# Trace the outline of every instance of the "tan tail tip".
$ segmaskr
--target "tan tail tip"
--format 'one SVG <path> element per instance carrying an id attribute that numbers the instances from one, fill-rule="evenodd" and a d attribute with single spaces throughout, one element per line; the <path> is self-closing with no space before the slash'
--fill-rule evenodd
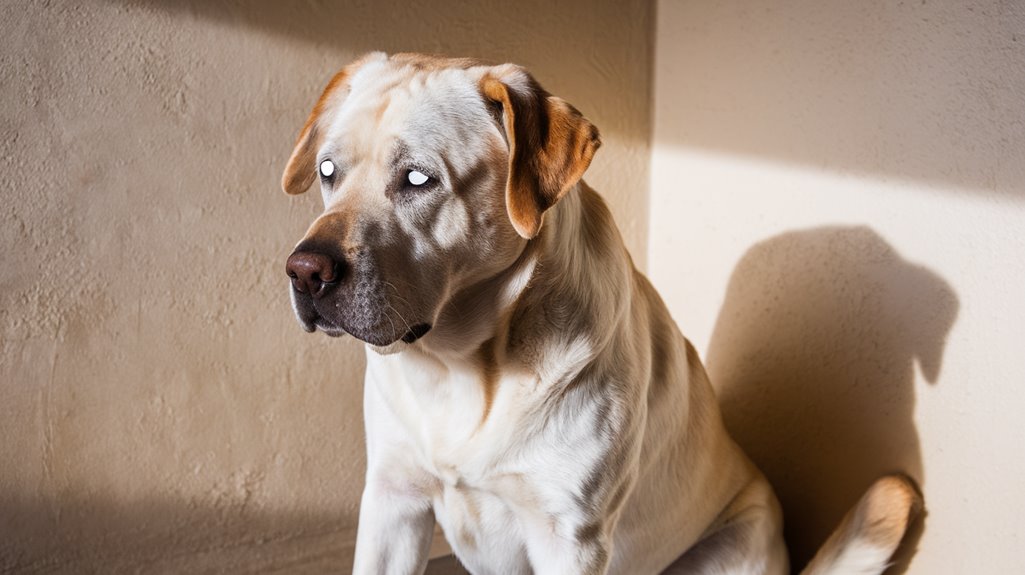
<path id="1" fill-rule="evenodd" d="M 901 474 L 895 474 L 882 477 L 875 482 L 864 496 L 860 505 L 861 535 L 866 539 L 884 548 L 895 549 L 900 543 L 906 532 L 909 525 L 922 511 L 924 507 L 923 499 L 917 486 L 911 478 Z"/>

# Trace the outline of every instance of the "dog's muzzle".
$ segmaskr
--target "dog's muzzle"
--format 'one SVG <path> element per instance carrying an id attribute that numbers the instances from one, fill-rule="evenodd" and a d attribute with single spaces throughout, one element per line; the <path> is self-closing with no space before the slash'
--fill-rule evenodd
<path id="1" fill-rule="evenodd" d="M 386 319 L 386 309 L 393 309 L 383 298 L 382 291 L 367 287 L 381 283 L 376 281 L 360 282 L 362 289 L 344 285 L 347 281 L 351 284 L 353 269 L 348 263 L 321 250 L 314 250 L 300 246 L 286 260 L 286 273 L 291 280 L 293 303 L 297 318 L 305 331 L 312 332 L 319 330 L 330 336 L 337 337 L 348 333 L 367 343 L 379 346 L 386 346 L 398 340 L 411 344 L 426 335 L 433 327 L 428 323 L 415 323 L 403 333 L 387 332 L 381 328 L 386 321 L 388 326 L 407 325 L 401 318 Z"/>

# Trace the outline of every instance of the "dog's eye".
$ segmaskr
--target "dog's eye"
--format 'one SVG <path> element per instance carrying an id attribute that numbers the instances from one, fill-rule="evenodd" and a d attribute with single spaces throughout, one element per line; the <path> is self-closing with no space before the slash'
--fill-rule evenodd
<path id="1" fill-rule="evenodd" d="M 333 175 L 335 171 L 335 166 L 331 160 L 325 160 L 320 164 L 319 168 L 321 176 L 325 178 L 330 179 Z"/>
<path id="2" fill-rule="evenodd" d="M 407 178 L 410 184 L 414 186 L 421 186 L 428 182 L 430 178 L 425 174 L 419 171 L 415 170 L 410 170 L 407 175 Z"/>

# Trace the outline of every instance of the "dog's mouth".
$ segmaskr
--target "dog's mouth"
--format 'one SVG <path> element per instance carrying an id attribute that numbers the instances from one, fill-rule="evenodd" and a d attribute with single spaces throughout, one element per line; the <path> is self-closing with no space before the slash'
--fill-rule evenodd
<path id="1" fill-rule="evenodd" d="M 422 338 L 431 330 L 432 326 L 426 323 L 417 324 L 408 329 L 401 337 L 388 336 L 383 334 L 373 333 L 359 333 L 351 332 L 341 327 L 329 323 L 322 320 L 315 322 L 313 329 L 306 329 L 311 332 L 317 329 L 331 337 L 340 337 L 347 334 L 352 336 L 366 343 L 380 347 L 386 347 L 400 340 L 407 344 L 411 344 Z"/>
<path id="2" fill-rule="evenodd" d="M 400 341 L 410 345 L 425 336 L 434 327 L 429 323 L 418 323 L 411 326 L 403 334 L 386 333 L 380 330 L 354 329 L 349 329 L 333 321 L 329 320 L 312 309 L 302 310 L 297 307 L 296 312 L 297 319 L 304 331 L 312 333 L 318 330 L 330 337 L 340 337 L 346 335 L 350 335 L 366 343 L 380 347 L 385 347 Z"/>
<path id="3" fill-rule="evenodd" d="M 400 339 L 407 344 L 411 344 L 426 335 L 431 329 L 432 325 L 425 323 L 417 324 L 411 327 Z"/>

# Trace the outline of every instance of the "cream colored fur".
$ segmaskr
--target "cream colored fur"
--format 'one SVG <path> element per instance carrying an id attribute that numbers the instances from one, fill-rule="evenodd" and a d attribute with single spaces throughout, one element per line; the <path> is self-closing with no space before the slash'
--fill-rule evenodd
<path id="1" fill-rule="evenodd" d="M 299 246 L 318 245 L 355 259 L 346 281 L 386 287 L 351 292 L 381 308 L 353 313 L 351 298 L 311 301 L 292 291 L 304 326 L 340 336 L 351 322 L 370 325 L 365 392 L 368 469 L 362 503 L 354 573 L 414 574 L 423 571 L 435 522 L 440 523 L 460 561 L 474 574 L 655 574 L 677 561 L 673 573 L 788 573 L 780 507 L 770 485 L 725 431 L 713 391 L 695 350 L 680 333 L 655 290 L 634 267 L 603 200 L 579 178 L 598 144 L 597 131 L 565 103 L 543 92 L 523 69 L 405 55 L 372 54 L 346 69 L 325 92 L 297 144 L 283 180 L 287 191 L 298 194 L 315 178 L 309 175 L 324 158 L 336 162 L 340 177 L 320 183 L 326 209 Z M 918 495 L 903 480 L 888 477 L 867 494 L 808 569 L 812 573 L 880 573 L 898 544 Z M 427 193 L 396 184 L 411 167 L 431 170 L 437 185 Z M 398 337 L 417 322 L 432 326 L 426 335 L 408 344 Z M 540 138 L 520 133 L 538 122 L 563 122 L 541 130 Z M 523 191 L 519 176 L 538 186 Z M 550 106 L 548 114 L 524 106 Z"/>

